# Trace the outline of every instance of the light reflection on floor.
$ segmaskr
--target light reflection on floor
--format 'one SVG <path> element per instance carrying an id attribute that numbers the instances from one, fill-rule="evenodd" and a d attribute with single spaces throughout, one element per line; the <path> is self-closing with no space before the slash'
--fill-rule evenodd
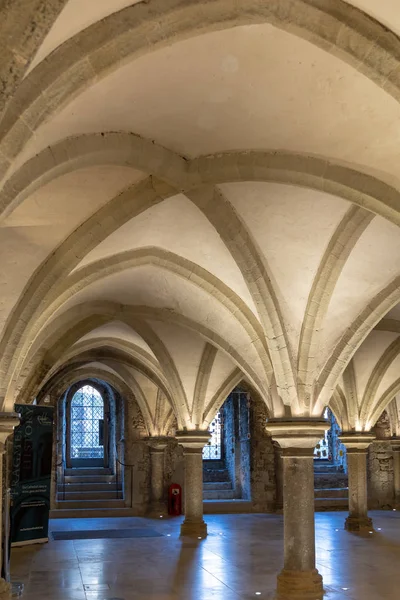
<path id="1" fill-rule="evenodd" d="M 12 550 L 12 575 L 14 580 L 24 582 L 26 586 L 23 600 L 212 600 L 246 600 L 252 598 L 273 600 L 276 577 L 282 565 L 283 548 L 282 543 L 283 528 L 282 517 L 275 515 L 207 515 L 210 536 L 205 540 L 180 540 L 179 535 L 179 519 L 160 521 L 140 518 L 118 519 L 57 520 L 52 522 L 51 527 L 58 530 L 80 530 L 143 527 L 149 527 L 162 533 L 163 537 L 121 539 L 52 541 L 47 545 Z M 372 514 L 377 532 L 371 535 L 359 536 L 343 531 L 345 513 L 321 513 L 316 515 L 316 543 L 318 568 L 323 576 L 327 600 L 398 600 L 400 585 L 400 513 L 378 512 Z"/>

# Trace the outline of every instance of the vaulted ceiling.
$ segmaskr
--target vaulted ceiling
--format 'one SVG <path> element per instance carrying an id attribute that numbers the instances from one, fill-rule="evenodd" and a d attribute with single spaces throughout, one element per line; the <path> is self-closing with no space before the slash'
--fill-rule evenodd
<path id="1" fill-rule="evenodd" d="M 400 16 L 394 0 L 322 3 L 309 0 L 234 3 L 229 0 L 68 1 L 51 3 L 42 2 L 47 29 L 37 38 L 21 77 L 13 77 L 14 88 L 0 121 L 0 287 L 0 392 L 4 410 L 10 410 L 16 400 L 26 402 L 77 377 L 103 373 L 128 386 L 140 401 L 149 432 L 160 434 L 171 413 L 180 428 L 207 427 L 226 395 L 242 380 L 263 398 L 273 416 L 319 416 L 329 402 L 344 428 L 369 429 L 400 391 L 398 383 L 400 319 L 400 102 Z"/>

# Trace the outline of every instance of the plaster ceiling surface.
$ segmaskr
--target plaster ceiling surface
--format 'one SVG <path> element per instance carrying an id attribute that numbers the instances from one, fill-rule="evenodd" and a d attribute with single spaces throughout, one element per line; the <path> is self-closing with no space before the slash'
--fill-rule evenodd
<path id="1" fill-rule="evenodd" d="M 110 373 L 119 377 L 118 373 L 111 367 L 113 366 L 108 365 L 106 361 L 88 361 L 84 366 L 83 368 L 81 364 L 79 367 L 80 369 L 84 368 L 89 369 L 98 369 L 103 371 L 106 373 Z"/>
<path id="2" fill-rule="evenodd" d="M 358 397 L 360 402 L 365 392 L 369 379 L 379 360 L 391 343 L 398 338 L 398 334 L 374 330 L 370 334 L 360 346 L 353 359 L 354 368 L 356 377 Z"/>
<path id="3" fill-rule="evenodd" d="M 155 412 L 156 403 L 157 399 L 158 387 L 147 377 L 135 369 L 128 368 L 133 376 L 140 388 L 143 393 L 143 395 L 146 400 L 151 412 L 153 416 Z"/>
<path id="4" fill-rule="evenodd" d="M 339 277 L 329 305 L 328 319 L 324 331 L 324 346 L 329 347 L 364 309 L 368 303 L 380 290 L 393 281 L 398 273 L 398 267 L 400 259 L 400 237 L 398 227 L 379 217 L 375 217 L 358 240 Z"/>
<path id="5" fill-rule="evenodd" d="M 108 201 L 117 192 L 140 177 L 138 173 L 130 169 L 119 167 L 95 167 L 77 171 L 63 176 L 49 183 L 33 194 L 8 217 L 0 225 L 0 285 L 2 300 L 0 304 L 0 329 L 30 277 L 35 270 L 57 246 L 70 233 L 85 219 Z"/>
<path id="6" fill-rule="evenodd" d="M 9 173 L 46 148 L 45 152 L 6 185 L 0 202 L 6 204 L 22 184 L 28 185 L 0 224 L 0 328 L 8 321 L 0 353 L 0 397 L 11 407 L 13 391 L 22 387 L 30 361 L 28 350 L 49 334 L 54 319 L 74 318 L 82 306 L 89 323 L 103 321 L 94 315 L 118 315 L 119 320 L 101 326 L 81 338 L 71 349 L 66 342 L 59 368 L 75 350 L 88 349 L 108 338 L 134 344 L 159 359 L 163 342 L 176 368 L 188 398 L 193 398 L 206 340 L 219 349 L 210 365 L 205 399 L 209 401 L 238 367 L 265 399 L 282 397 L 291 401 L 303 392 L 297 384 L 301 373 L 311 397 L 314 374 L 355 319 L 400 272 L 400 236 L 398 227 L 381 217 L 372 216 L 350 202 L 306 186 L 321 187 L 357 201 L 357 205 L 380 211 L 379 202 L 389 207 L 385 215 L 395 221 L 399 211 L 396 191 L 330 163 L 366 172 L 400 189 L 400 102 L 346 61 L 351 59 L 335 47 L 336 57 L 307 40 L 269 24 L 254 24 L 205 33 L 179 40 L 178 16 L 176 37 L 134 56 L 116 55 L 115 65 L 95 73 L 86 70 L 73 90 L 79 68 L 67 83 L 64 69 L 91 41 L 90 34 L 60 62 L 60 72 L 51 73 L 57 53 L 26 79 L 12 110 L 26 110 L 1 145 L 6 161 L 23 146 Z M 32 68 L 58 46 L 100 19 L 134 3 L 132 0 L 68 0 L 33 61 Z M 359 396 L 367 387 L 372 370 L 397 333 L 374 330 L 353 356 Z M 353 4 L 400 32 L 400 11 L 395 1 L 354 0 Z M 136 373 L 118 361 L 87 354 L 88 364 L 117 373 L 127 380 Z M 270 150 L 276 165 L 281 155 L 274 150 L 297 154 L 276 171 L 249 150 Z M 119 197 L 100 214 L 95 214 L 125 188 L 147 177 L 138 195 Z M 155 408 L 156 386 L 143 375 L 137 375 Z M 69 140 L 56 148 L 52 145 L 77 134 L 116 132 L 114 135 Z M 389 368 L 379 390 L 380 394 L 398 372 L 399 358 Z M 43 98 L 49 90 L 48 117 L 42 121 Z M 288 183 L 263 183 L 244 180 L 259 177 Z M 35 73 L 45 74 L 42 87 L 36 88 Z M 400 320 L 399 304 L 386 317 Z M 151 2 L 132 11 L 152 12 Z M 345 229 L 347 233 L 332 247 L 332 240 Z M 166 374 L 159 373 L 162 386 L 168 386 Z M 127 167 L 136 160 L 143 172 Z M 6 115 L 3 133 L 13 119 Z M 240 157 L 219 153 L 243 151 Z M 347 231 L 347 214 L 355 215 Z M 122 252 L 133 259 L 122 264 Z M 193 165 L 186 159 L 201 157 Z M 123 134 L 132 132 L 147 140 Z M 351 186 L 365 187 L 361 194 Z M 45 95 L 36 103 L 36 93 Z"/>
<path id="7" fill-rule="evenodd" d="M 142 247 L 153 247 L 162 248 L 185 258 L 202 267 L 217 277 L 233 290 L 246 303 L 253 313 L 257 314 L 255 306 L 242 275 L 237 265 L 215 229 L 197 207 L 182 194 L 165 200 L 161 203 L 148 209 L 121 227 L 85 256 L 76 269 L 111 255 Z M 196 235 L 192 235 L 195 229 Z"/>
<path id="8" fill-rule="evenodd" d="M 29 278 L 39 264 L 46 259 L 48 254 L 57 242 L 57 233 L 53 230 L 49 231 L 47 227 L 18 227 L 1 229 L 0 240 L 0 292 L 1 296 L 0 309 L 0 332 L 11 310 L 24 288 Z"/>
<path id="9" fill-rule="evenodd" d="M 221 386 L 228 378 L 232 373 L 232 372 L 235 367 L 230 359 L 226 354 L 222 352 L 218 352 L 215 357 L 212 370 L 209 375 L 207 390 L 207 394 L 209 399 L 213 398 L 213 397 L 219 390 Z"/>
<path id="10" fill-rule="evenodd" d="M 166 323 L 158 322 L 151 322 L 152 328 L 166 348 L 171 358 L 176 369 L 184 390 L 186 398 L 190 407 L 193 406 L 194 393 L 201 360 L 204 351 L 205 343 L 203 338 L 185 329 Z"/>
<path id="11" fill-rule="evenodd" d="M 47 226 L 52 229 L 57 228 L 61 240 L 70 232 L 74 230 L 78 225 L 107 202 L 115 195 L 126 187 L 142 179 L 144 175 L 140 172 L 130 168 L 116 166 L 101 165 L 75 170 L 56 178 L 44 185 L 31 194 L 5 218 L 0 222 L 0 227 L 35 226 Z"/>
<path id="12" fill-rule="evenodd" d="M 284 185 L 253 182 L 222 184 L 220 188 L 241 216 L 258 245 L 269 269 L 288 324 L 292 331 L 292 343 L 297 346 L 299 336 L 310 291 L 320 263 L 330 239 L 350 205 L 343 200 L 318 191 Z"/>
<path id="13" fill-rule="evenodd" d="M 392 319 L 400 321 L 400 303 L 399 303 L 390 311 L 387 314 L 385 318 Z"/>
<path id="14" fill-rule="evenodd" d="M 378 387 L 376 395 L 376 400 L 377 402 L 390 387 L 392 385 L 400 381 L 400 357 L 398 354 L 390 365 L 385 373 L 379 386 Z"/>
<path id="15" fill-rule="evenodd" d="M 123 66 L 88 88 L 40 128 L 25 148 L 16 165 L 60 139 L 73 134 L 104 131 L 131 131 L 157 142 L 183 155 L 194 156 L 228 150 L 276 148 L 322 155 L 362 166 L 398 181 L 398 161 L 400 153 L 400 107 L 396 100 L 363 75 L 339 59 L 298 37 L 265 24 L 239 27 L 195 37 L 151 53 Z"/>
<path id="16" fill-rule="evenodd" d="M 142 2 L 144 0 L 69 0 L 59 15 L 38 51 L 32 62 L 28 71 L 29 72 L 58 46 L 82 30 L 112 13 L 122 9 L 122 8 Z"/>
<path id="17" fill-rule="evenodd" d="M 346 2 L 360 9 L 375 19 L 379 21 L 389 29 L 393 31 L 398 35 L 400 35 L 400 14 L 398 0 L 386 0 L 382 1 L 376 0 L 351 0 L 351 2 Z"/>
<path id="18" fill-rule="evenodd" d="M 155 357 L 150 347 L 146 343 L 141 336 L 126 324 L 116 321 L 117 322 L 112 322 L 97 328 L 81 338 L 76 344 L 91 340 L 95 341 L 99 338 L 113 338 L 133 344 L 144 350 L 154 358 Z"/>

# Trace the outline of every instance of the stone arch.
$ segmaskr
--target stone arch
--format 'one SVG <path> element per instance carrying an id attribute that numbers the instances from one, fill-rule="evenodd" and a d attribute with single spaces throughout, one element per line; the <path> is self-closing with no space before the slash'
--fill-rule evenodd
<path id="1" fill-rule="evenodd" d="M 351 429 L 350 422 L 348 416 L 347 405 L 345 396 L 342 389 L 338 385 L 331 398 L 329 405 L 329 407 L 333 414 L 340 428 L 345 431 L 349 431 Z"/>
<path id="2" fill-rule="evenodd" d="M 98 345 L 88 343 L 78 344 L 66 354 L 64 358 L 41 384 L 41 390 L 45 389 L 47 385 L 57 377 L 58 373 L 70 368 L 74 365 L 82 365 L 93 362 L 105 362 L 113 361 L 114 364 L 112 368 L 119 363 L 128 365 L 141 373 L 161 389 L 172 405 L 174 398 L 170 383 L 163 374 L 159 377 L 157 373 L 152 370 L 147 368 L 145 364 L 132 353 L 132 348 L 123 344 L 119 344 L 117 339 L 99 339 Z"/>
<path id="3" fill-rule="evenodd" d="M 400 219 L 397 208 L 400 202 L 400 194 L 393 188 L 368 175 L 356 172 L 346 167 L 331 163 L 325 159 L 279 152 L 244 152 L 206 157 L 193 167 L 194 172 L 201 170 L 201 178 L 215 183 L 219 181 L 252 180 L 276 181 L 283 183 L 293 183 L 318 189 L 323 189 L 358 204 L 363 205 L 396 223 L 400 223 Z M 125 191 L 100 210 L 66 240 L 38 270 L 25 289 L 25 299 L 21 299 L 8 323 L 0 349 L 3 363 L 1 370 L 4 381 L 11 355 L 18 342 L 21 332 L 12 334 L 13 326 L 20 321 L 28 322 L 35 313 L 35 307 L 42 305 L 45 294 L 77 264 L 94 247 L 129 219 L 143 211 L 148 207 L 173 194 L 177 191 L 151 177 Z M 99 233 L 95 240 L 87 234 L 95 225 Z M 331 179 L 332 187 L 326 185 Z M 101 228 L 97 227 L 101 221 Z"/>
<path id="4" fill-rule="evenodd" d="M 245 25 L 268 23 L 307 40 L 344 61 L 363 73 L 398 100 L 400 95 L 397 73 L 399 62 L 399 38 L 382 25 L 358 9 L 338 0 L 332 4 L 316 5 L 313 0 L 283 0 L 266 3 L 262 0 L 250 0 L 240 4 L 222 0 L 200 4 L 191 0 L 152 0 L 151 4 L 139 3 L 112 14 L 69 39 L 46 58 L 25 78 L 3 119 L 2 136 L 3 154 L 10 162 L 38 127 L 42 123 L 95 80 L 103 77 L 126 62 L 171 43 L 204 33 Z"/>
<path id="5" fill-rule="evenodd" d="M 238 369 L 234 369 L 228 377 L 222 384 L 204 409 L 202 416 L 203 421 L 202 428 L 207 428 L 217 412 L 223 404 L 228 396 L 243 379 L 243 373 Z"/>
<path id="6" fill-rule="evenodd" d="M 255 241 L 242 220 L 224 196 L 221 191 L 212 186 L 202 186 L 187 195 L 205 215 L 219 234 L 233 257 L 243 276 L 254 301 L 266 334 L 269 351 L 279 392 L 283 403 L 293 409 L 295 413 L 300 411 L 296 390 L 296 380 L 292 353 L 276 294 L 273 286 L 267 261 L 261 254 Z"/>
<path id="7" fill-rule="evenodd" d="M 62 277 L 68 275 L 72 269 L 98 242 L 94 243 L 91 231 L 100 229 L 102 239 L 106 237 L 125 222 L 157 203 L 167 195 L 173 195 L 175 191 L 151 177 L 120 194 L 110 203 L 98 211 L 73 233 L 47 258 L 33 275 L 23 291 L 20 301 L 11 314 L 4 329 L 4 333 L 0 342 L 0 372 L 2 376 L 2 382 L 1 386 L 6 385 L 6 378 L 11 376 L 15 366 L 17 358 L 14 354 L 15 349 L 20 346 L 23 332 L 17 324 L 23 322 L 27 325 L 40 310 L 41 304 L 53 286 L 57 285 Z M 2 386 L 0 397 L 6 394 L 5 390 Z"/>
<path id="8" fill-rule="evenodd" d="M 262 327 L 252 312 L 236 293 L 210 272 L 194 263 L 172 252 L 155 247 L 145 247 L 120 253 L 92 263 L 77 270 L 64 280 L 60 286 L 55 288 L 48 301 L 47 310 L 42 305 L 42 314 L 35 324 L 37 329 L 45 322 L 49 315 L 53 313 L 74 294 L 96 281 L 109 275 L 131 268 L 147 265 L 151 265 L 175 274 L 207 292 L 213 298 L 226 308 L 239 322 L 251 338 L 258 351 L 260 359 L 263 364 L 267 377 L 272 377 L 272 367 L 268 354 L 268 348 L 265 342 Z"/>
<path id="9" fill-rule="evenodd" d="M 3 111 L 8 99 L 12 96 L 23 77 L 27 67 L 39 48 L 49 30 L 64 6 L 68 0 L 32 0 L 28 5 L 22 1 L 2 3 L 0 11 L 1 37 L 3 45 L 0 60 L 0 116 Z"/>
<path id="10" fill-rule="evenodd" d="M 367 383 L 363 399 L 361 404 L 360 415 L 362 422 L 366 422 L 370 419 L 368 417 L 373 408 L 376 399 L 376 395 L 380 385 L 388 369 L 400 353 L 400 337 L 391 343 L 379 359 L 372 372 Z"/>
<path id="11" fill-rule="evenodd" d="M 194 391 L 193 405 L 191 415 L 192 421 L 196 426 L 197 429 L 202 429 L 203 413 L 208 385 L 212 370 L 218 350 L 206 341 L 201 358 L 196 379 Z"/>
<path id="12" fill-rule="evenodd" d="M 369 303 L 367 307 L 360 312 L 358 316 L 348 328 L 334 348 L 319 375 L 316 387 L 314 403 L 314 414 L 320 414 L 321 408 L 327 404 L 338 379 L 346 367 L 350 362 L 356 351 L 367 336 L 379 322 L 400 300 L 400 276 L 397 277 L 375 296 Z"/>
<path id="13" fill-rule="evenodd" d="M 41 315 L 34 322 L 35 331 L 28 332 L 24 335 L 34 338 L 45 323 L 48 316 L 54 313 L 68 297 L 89 283 L 109 273 L 114 273 L 121 269 L 144 264 L 155 264 L 160 268 L 170 270 L 204 289 L 234 315 L 245 329 L 255 345 L 265 370 L 267 378 L 272 376 L 272 370 L 262 330 L 257 320 L 240 298 L 215 277 L 205 270 L 195 265 L 189 261 L 172 253 L 155 248 L 145 248 L 124 253 L 89 265 L 73 273 L 64 283 L 59 291 L 55 288 L 53 296 L 58 299 L 45 310 L 42 305 Z M 21 348 L 16 370 L 17 374 L 25 355 Z M 72 340 L 77 331 L 71 327 Z M 110 306 L 111 311 L 115 314 L 115 308 Z M 90 318 L 86 326 L 90 328 Z M 234 352 L 236 359 L 238 355 Z"/>
<path id="14" fill-rule="evenodd" d="M 110 302 L 98 303 L 94 302 L 69 309 L 67 318 L 60 317 L 60 327 L 54 331 L 52 321 L 41 334 L 36 342 L 47 347 L 46 339 L 49 334 L 54 338 L 56 347 L 58 347 L 58 355 L 61 356 L 64 348 L 62 342 L 57 343 L 58 339 L 62 337 L 66 331 L 72 331 L 71 342 L 74 342 L 82 336 L 100 325 L 113 320 L 118 320 L 137 330 L 141 319 L 155 319 L 167 322 L 173 322 L 194 332 L 201 335 L 205 340 L 209 340 L 221 350 L 226 353 L 241 366 L 243 372 L 248 372 L 250 378 L 254 377 L 258 387 L 262 386 L 257 377 L 252 371 L 251 367 L 243 362 L 234 348 L 228 345 L 220 338 L 203 326 L 179 315 L 168 311 L 152 309 L 145 307 L 123 307 Z M 40 374 L 44 377 L 45 373 L 51 368 L 51 361 L 44 360 L 41 366 L 36 362 L 28 363 L 29 368 L 33 375 L 33 381 L 35 381 L 35 374 Z M 147 370 L 159 370 L 153 358 L 147 365 Z M 163 385 L 159 379 L 158 386 L 165 390 L 169 384 L 166 378 Z M 49 356 L 56 357 L 54 348 L 48 348 Z M 25 396 L 27 392 L 24 387 L 20 394 Z M 26 376 L 28 383 L 31 382 L 29 372 Z M 84 331 L 81 330 L 81 323 L 84 323 Z M 141 356 L 142 364 L 145 357 Z M 145 339 L 147 333 L 142 333 Z M 170 397 L 169 392 L 166 397 Z"/>
<path id="15" fill-rule="evenodd" d="M 306 406 L 310 406 L 314 382 L 318 361 L 319 339 L 324 319 L 327 313 L 330 301 L 337 282 L 348 257 L 362 234 L 371 222 L 373 218 L 373 214 L 359 207 L 353 205 L 348 210 L 339 224 L 326 248 L 313 282 L 308 299 L 300 335 L 298 359 L 299 396 Z"/>
<path id="16" fill-rule="evenodd" d="M 102 165 L 110 165 L 130 167 L 136 170 L 143 171 L 144 175 L 154 175 L 176 187 L 184 187 L 186 180 L 187 162 L 176 153 L 161 146 L 152 141 L 129 132 L 112 132 L 107 132 L 81 135 L 68 137 L 45 149 L 22 165 L 4 184 L 0 192 L 0 219 L 4 218 L 19 206 L 28 196 L 47 184 L 61 176 L 86 167 Z"/>
<path id="17" fill-rule="evenodd" d="M 383 412 L 400 391 L 400 378 L 399 378 L 389 386 L 377 401 L 373 410 L 370 414 L 365 429 L 370 430 L 379 418 Z"/>

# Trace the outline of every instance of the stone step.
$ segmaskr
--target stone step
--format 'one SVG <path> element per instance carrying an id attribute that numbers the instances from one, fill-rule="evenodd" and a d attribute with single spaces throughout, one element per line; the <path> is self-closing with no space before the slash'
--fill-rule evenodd
<path id="1" fill-rule="evenodd" d="M 114 475 L 102 475 L 80 476 L 72 475 L 74 476 L 65 475 L 64 478 L 65 483 L 72 484 L 92 484 L 99 483 L 103 484 L 114 483 L 116 479 Z"/>
<path id="2" fill-rule="evenodd" d="M 125 517 L 135 516 L 135 510 L 131 508 L 85 508 L 79 509 L 58 508 L 50 511 L 50 519 L 60 519 L 89 518 L 102 518 Z"/>
<path id="3" fill-rule="evenodd" d="M 330 463 L 322 463 L 318 461 L 314 461 L 314 472 L 337 472 L 342 472 L 337 466 Z"/>
<path id="4" fill-rule="evenodd" d="M 348 499 L 348 487 L 342 488 L 327 488 L 315 489 L 315 498 L 343 498 Z"/>
<path id="5" fill-rule="evenodd" d="M 88 476 L 109 475 L 113 474 L 111 468 L 102 468 L 95 467 L 91 468 L 67 468 L 63 471 L 65 476 Z"/>
<path id="6" fill-rule="evenodd" d="M 227 469 L 211 469 L 203 468 L 203 481 L 207 483 L 208 482 L 230 482 L 230 478 L 229 473 Z"/>
<path id="7" fill-rule="evenodd" d="M 348 510 L 348 498 L 325 498 L 315 498 L 315 511 L 325 511 L 344 510 Z"/>
<path id="8" fill-rule="evenodd" d="M 203 500 L 224 500 L 235 499 L 236 494 L 234 489 L 227 490 L 221 489 L 223 490 L 204 490 L 203 493 Z"/>
<path id="9" fill-rule="evenodd" d="M 348 476 L 344 473 L 315 473 L 314 481 L 314 485 L 315 489 L 338 488 L 348 487 Z"/>
<path id="10" fill-rule="evenodd" d="M 105 482 L 88 482 L 85 478 L 85 482 L 65 482 L 65 485 L 61 484 L 58 485 L 57 490 L 59 493 L 68 492 L 108 492 L 115 489 L 122 490 L 122 483 L 118 483 L 118 485 L 115 481 Z"/>
<path id="11" fill-rule="evenodd" d="M 124 508 L 124 499 L 110 499 L 108 500 L 61 500 L 57 501 L 57 509 L 89 509 Z"/>
<path id="12" fill-rule="evenodd" d="M 63 491 L 58 493 L 58 501 L 74 501 L 103 500 L 123 499 L 122 491 L 114 489 L 115 490 L 99 491 L 85 491 L 73 492 L 68 490 L 64 493 Z"/>
<path id="13" fill-rule="evenodd" d="M 230 490 L 232 489 L 232 485 L 230 481 L 220 481 L 218 482 L 203 482 L 203 490 Z"/>
<path id="14" fill-rule="evenodd" d="M 241 500 L 235 499 L 233 500 L 203 500 L 203 510 L 205 514 L 211 514 L 216 513 L 221 514 L 252 513 L 252 502 L 247 500 Z"/>

